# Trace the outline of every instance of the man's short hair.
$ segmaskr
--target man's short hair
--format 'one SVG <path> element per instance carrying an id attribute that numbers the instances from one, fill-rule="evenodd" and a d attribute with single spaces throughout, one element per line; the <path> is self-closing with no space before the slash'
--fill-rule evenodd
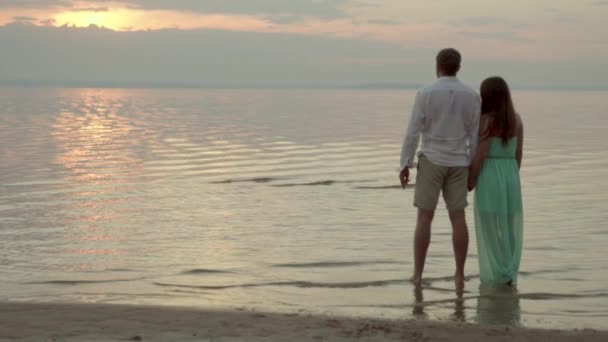
<path id="1" fill-rule="evenodd" d="M 461 63 L 461 54 L 455 49 L 451 48 L 447 48 L 440 51 L 437 56 L 437 65 L 440 71 L 447 76 L 455 76 L 460 69 Z"/>

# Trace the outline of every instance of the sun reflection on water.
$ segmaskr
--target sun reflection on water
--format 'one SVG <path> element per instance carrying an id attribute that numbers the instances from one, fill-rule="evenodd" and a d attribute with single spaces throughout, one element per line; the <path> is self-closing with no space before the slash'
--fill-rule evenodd
<path id="1" fill-rule="evenodd" d="M 84 94 L 81 102 L 73 105 L 77 110 L 61 112 L 53 126 L 52 136 L 59 150 L 55 161 L 66 169 L 70 171 L 69 180 L 75 180 L 86 183 L 105 184 L 116 182 L 115 174 L 133 176 L 140 173 L 141 161 L 131 149 L 137 143 L 129 133 L 134 129 L 129 120 L 123 116 L 117 114 L 113 108 L 103 101 L 107 101 L 113 97 L 104 93 L 103 89 L 90 94 Z"/>
<path id="2" fill-rule="evenodd" d="M 115 226 L 114 222 L 123 217 L 124 205 L 129 200 L 126 194 L 137 187 L 132 178 L 141 175 L 143 162 L 136 152 L 141 143 L 138 135 L 130 133 L 136 128 L 129 116 L 129 112 L 121 107 L 115 105 L 116 98 L 123 96 L 118 90 L 82 90 L 78 96 L 74 96 L 52 125 L 51 135 L 55 145 L 56 155 L 54 163 L 61 167 L 64 180 L 75 187 L 75 191 L 68 193 L 62 209 L 65 229 L 63 230 L 64 242 L 63 254 L 78 265 L 91 256 L 107 258 L 107 265 L 120 261 L 111 258 L 122 257 L 131 254 L 134 250 L 124 248 L 129 232 Z"/>

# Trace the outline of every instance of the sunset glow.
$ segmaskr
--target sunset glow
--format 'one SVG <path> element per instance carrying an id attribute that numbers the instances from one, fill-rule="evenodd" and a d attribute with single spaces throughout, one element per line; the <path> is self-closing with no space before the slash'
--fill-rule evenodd
<path id="1" fill-rule="evenodd" d="M 55 26 L 61 26 L 65 25 L 79 27 L 86 27 L 93 25 L 119 31 L 169 29 L 215 29 L 239 31 L 266 31 L 270 30 L 270 24 L 262 19 L 250 16 L 211 14 L 207 15 L 185 12 L 159 10 L 153 11 L 147 11 L 128 9 L 112 9 L 104 12 L 86 11 L 71 11 L 58 13 L 54 17 Z"/>
<path id="2" fill-rule="evenodd" d="M 92 25 L 109 28 L 115 30 L 124 30 L 127 28 L 132 26 L 133 22 L 133 15 L 127 10 L 111 10 L 113 11 L 99 12 L 90 11 L 64 12 L 57 14 L 54 18 L 57 25 L 66 25 L 80 27 L 86 27 Z"/>
<path id="3" fill-rule="evenodd" d="M 203 1 L 131 0 L 37 0 L 33 1 L 9 1 L 0 6 L 0 27 L 5 29 L 5 42 L 21 46 L 15 32 L 24 36 L 31 56 L 47 56 L 45 33 L 56 35 L 65 48 L 52 51 L 68 51 L 77 60 L 68 62 L 63 56 L 52 60 L 66 61 L 62 70 L 37 68 L 42 64 L 23 59 L 21 48 L 6 49 L 23 69 L 7 68 L 4 78 L 8 80 L 35 79 L 102 79 L 106 81 L 152 79 L 164 82 L 208 82 L 211 74 L 224 81 L 248 78 L 254 83 L 270 74 L 297 82 L 310 77 L 345 78 L 353 72 L 341 69 L 346 65 L 356 65 L 369 71 L 365 78 L 394 78 L 395 74 L 390 68 L 408 68 L 421 78 L 420 66 L 428 67 L 429 59 L 438 49 L 447 46 L 458 47 L 470 61 L 478 63 L 475 72 L 480 75 L 499 67 L 520 72 L 519 81 L 526 83 L 559 78 L 568 86 L 574 78 L 583 83 L 604 83 L 603 78 L 593 70 L 604 70 L 608 54 L 608 31 L 600 30 L 608 13 L 608 1 L 575 2 L 570 0 L 517 0 L 499 5 L 477 0 L 464 0 L 455 5 L 440 1 L 401 1 L 373 0 L 371 5 L 355 0 L 259 0 Z M 124 60 L 101 58 L 96 63 L 90 55 L 103 56 L 108 49 L 114 49 L 117 40 L 137 44 L 141 50 L 128 49 L 132 44 L 124 45 Z M 252 53 L 259 54 L 246 60 L 256 65 L 237 72 L 235 68 L 242 65 L 235 56 Z M 262 73 L 260 67 L 271 65 L 293 66 L 288 70 L 279 72 L 274 67 Z M 178 55 L 182 64 L 164 65 L 164 60 Z M 67 38 L 66 30 L 81 38 L 78 44 Z M 387 70 L 380 77 L 371 67 Z M 140 63 L 151 56 L 157 58 L 148 64 Z M 568 71 L 568 75 L 553 73 L 556 69 Z M 94 27 L 102 27 L 106 31 L 103 35 Z M 327 66 L 329 70 L 321 71 L 319 66 Z M 170 46 L 179 50 L 173 51 L 162 46 Z M 197 67 L 186 71 L 185 65 Z"/>
<path id="4" fill-rule="evenodd" d="M 520 4 L 507 5 L 499 10 L 476 0 L 465 0 L 462 4 L 447 11 L 441 3 L 427 3 L 378 1 L 378 6 L 359 6 L 355 0 L 347 6 L 332 5 L 312 2 L 304 7 L 293 6 L 293 12 L 266 5 L 261 2 L 257 5 L 244 1 L 242 6 L 220 5 L 206 5 L 202 2 L 178 2 L 158 1 L 154 2 L 118 0 L 110 1 L 78 0 L 71 2 L 40 1 L 41 7 L 15 5 L 0 9 L 0 25 L 15 23 L 50 26 L 86 27 L 93 25 L 117 31 L 134 31 L 168 29 L 189 30 L 205 29 L 250 32 L 268 32 L 300 35 L 327 36 L 378 41 L 409 48 L 424 49 L 429 47 L 429 42 L 433 42 L 433 47 L 455 44 L 485 60 L 503 59 L 506 51 L 510 60 L 533 62 L 545 60 L 556 60 L 566 61 L 574 58 L 604 56 L 608 55 L 608 51 L 603 44 L 605 37 L 591 39 L 596 48 L 593 52 L 583 46 L 587 44 L 585 32 L 597 32 L 592 29 L 602 22 L 602 13 L 608 6 L 577 4 L 567 1 L 552 1 L 538 0 L 548 7 L 532 6 L 526 11 L 519 10 L 524 0 L 517 0 Z M 576 13 L 577 23 L 573 22 L 570 12 Z M 567 42 L 559 41 L 554 37 L 560 37 Z M 562 49 L 566 42 L 570 48 Z"/>

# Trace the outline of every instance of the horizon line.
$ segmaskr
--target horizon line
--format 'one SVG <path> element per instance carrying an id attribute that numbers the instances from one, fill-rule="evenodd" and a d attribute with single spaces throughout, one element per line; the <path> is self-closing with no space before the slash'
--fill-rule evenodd
<path id="1" fill-rule="evenodd" d="M 419 83 L 393 82 L 342 83 L 338 82 L 233 82 L 214 82 L 210 83 L 188 82 L 131 81 L 68 81 L 64 80 L 58 81 L 26 80 L 0 80 L 0 88 L 86 88 L 117 89 L 121 88 L 130 89 L 270 89 L 340 89 L 381 90 L 414 90 L 422 88 L 426 84 Z M 580 91 L 608 91 L 608 85 L 591 85 L 569 86 L 559 85 L 555 86 L 545 85 L 521 85 L 515 84 L 510 87 L 515 90 Z"/>

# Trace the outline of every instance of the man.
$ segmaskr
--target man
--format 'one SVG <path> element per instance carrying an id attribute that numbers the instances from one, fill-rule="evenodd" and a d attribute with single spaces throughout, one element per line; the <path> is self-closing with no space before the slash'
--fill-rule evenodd
<path id="1" fill-rule="evenodd" d="M 403 188 L 407 185 L 420 139 L 422 136 L 422 146 L 419 154 L 415 187 L 414 204 L 418 209 L 414 247 L 415 269 L 412 281 L 417 287 L 421 286 L 426 256 L 430 241 L 431 225 L 441 191 L 447 207 L 453 230 L 452 235 L 456 266 L 455 281 L 457 289 L 462 289 L 465 281 L 464 272 L 469 240 L 465 214 L 468 190 L 468 168 L 477 150 L 479 122 L 481 107 L 480 98 L 474 90 L 463 83 L 456 77 L 461 65 L 461 55 L 456 49 L 444 49 L 439 52 L 436 58 L 436 71 L 438 79 L 435 83 L 421 90 L 417 94 L 401 154 L 400 180 Z"/>

